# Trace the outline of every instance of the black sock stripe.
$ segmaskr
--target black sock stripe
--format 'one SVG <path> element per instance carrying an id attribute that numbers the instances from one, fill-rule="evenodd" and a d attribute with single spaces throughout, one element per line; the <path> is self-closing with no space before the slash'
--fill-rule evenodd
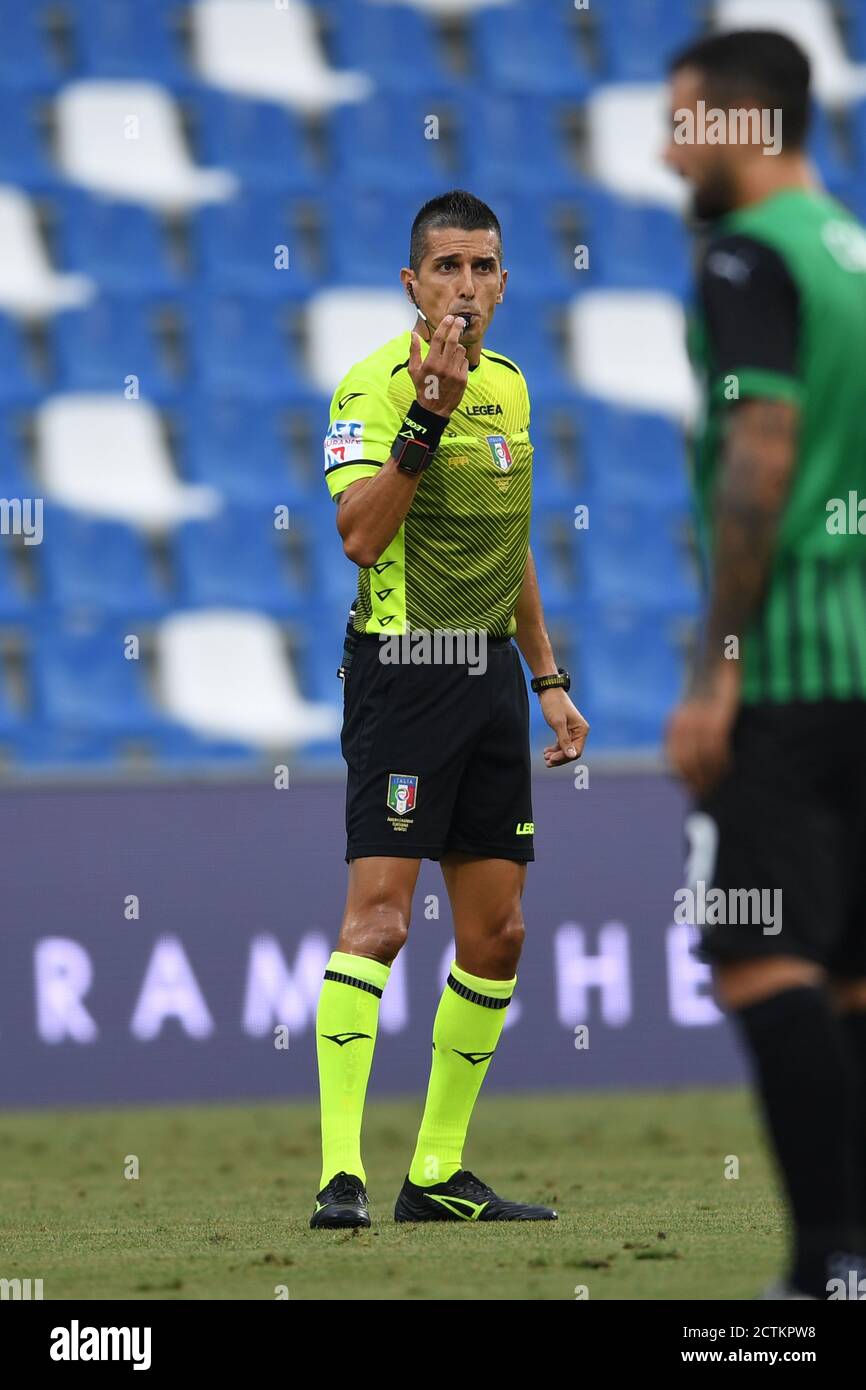
<path id="1" fill-rule="evenodd" d="M 383 990 L 368 982 L 346 974 L 328 969 L 325 969 L 324 976 L 324 980 L 331 980 L 353 986 L 370 993 L 381 998 Z"/>
<path id="2" fill-rule="evenodd" d="M 446 985 L 454 990 L 457 994 L 471 1002 L 475 1003 L 484 1007 L 496 1009 L 507 1007 L 511 1001 L 511 995 L 507 998 L 497 998 L 481 994 L 469 988 L 449 973 Z"/>

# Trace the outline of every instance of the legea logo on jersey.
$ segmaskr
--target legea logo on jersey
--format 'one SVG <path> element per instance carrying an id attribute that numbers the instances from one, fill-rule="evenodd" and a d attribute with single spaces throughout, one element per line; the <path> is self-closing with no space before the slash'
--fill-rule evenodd
<path id="1" fill-rule="evenodd" d="M 486 437 L 494 461 L 502 471 L 507 471 L 512 464 L 513 460 L 505 437 L 500 435 L 494 435 Z"/>
<path id="2" fill-rule="evenodd" d="M 363 457 L 363 422 L 351 420 L 335 420 L 331 424 L 324 442 L 325 459 L 324 466 L 326 470 L 338 464 Z"/>
<path id="3" fill-rule="evenodd" d="M 387 805 L 399 815 L 403 815 L 415 808 L 417 799 L 418 775 L 390 774 L 388 786 Z"/>

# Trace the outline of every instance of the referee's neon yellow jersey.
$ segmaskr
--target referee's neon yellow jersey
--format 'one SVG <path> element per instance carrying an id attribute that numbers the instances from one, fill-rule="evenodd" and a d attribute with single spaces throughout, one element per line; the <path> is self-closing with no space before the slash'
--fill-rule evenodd
<path id="1" fill-rule="evenodd" d="M 478 366 L 470 369 L 463 398 L 451 416 L 433 460 L 421 476 L 410 510 L 391 543 L 370 569 L 360 568 L 354 625 L 358 631 L 400 633 L 408 629 L 453 629 L 486 631 L 491 636 L 512 636 L 516 630 L 514 610 L 522 583 L 528 551 L 532 492 L 532 445 L 529 438 L 529 397 L 525 378 L 512 360 L 483 349 Z M 354 365 L 341 380 L 332 398 L 328 433 L 324 442 L 325 477 L 332 499 L 355 480 L 375 475 L 389 457 L 394 440 L 417 391 L 407 369 L 412 334 L 409 329 Z M 422 359 L 430 346 L 421 338 Z"/>

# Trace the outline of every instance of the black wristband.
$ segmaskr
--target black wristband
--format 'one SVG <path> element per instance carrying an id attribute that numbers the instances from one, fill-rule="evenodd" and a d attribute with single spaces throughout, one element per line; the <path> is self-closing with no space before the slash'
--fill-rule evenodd
<path id="1" fill-rule="evenodd" d="M 394 448 L 401 447 L 401 441 L 407 440 L 420 442 L 426 445 L 431 456 L 437 447 L 450 418 L 436 414 L 423 406 L 417 400 L 412 402 L 405 415 L 403 423 L 394 441 Z"/>

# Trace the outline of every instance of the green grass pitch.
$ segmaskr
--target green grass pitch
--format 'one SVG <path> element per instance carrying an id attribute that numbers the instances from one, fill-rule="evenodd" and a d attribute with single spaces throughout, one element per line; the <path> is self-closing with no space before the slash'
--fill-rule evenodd
<path id="1" fill-rule="evenodd" d="M 363 1144 L 373 1226 L 358 1232 L 312 1231 L 307 1227 L 319 1178 L 318 1109 L 310 1103 L 6 1113 L 0 1119 L 0 1278 L 42 1278 L 44 1299 L 275 1299 L 282 1285 L 291 1300 L 573 1300 L 580 1285 L 589 1299 L 749 1299 L 781 1271 L 786 1241 L 784 1211 L 751 1099 L 743 1090 L 480 1097 L 463 1157 L 467 1166 L 505 1196 L 554 1204 L 561 1217 L 554 1223 L 395 1225 L 393 1203 L 408 1166 L 420 1117 L 420 1101 L 369 1100 Z M 128 1154 L 139 1159 L 139 1179 L 123 1177 Z"/>

